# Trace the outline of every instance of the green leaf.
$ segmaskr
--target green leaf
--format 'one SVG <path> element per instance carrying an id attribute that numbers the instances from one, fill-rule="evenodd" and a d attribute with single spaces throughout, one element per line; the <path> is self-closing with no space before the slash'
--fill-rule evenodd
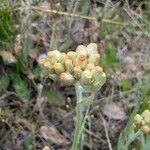
<path id="1" fill-rule="evenodd" d="M 150 147 L 150 135 L 148 135 L 144 138 L 146 138 L 145 142 L 141 149 L 142 150 L 148 150 Z"/>
<path id="2" fill-rule="evenodd" d="M 92 104 L 93 100 L 93 96 L 88 96 L 90 97 L 83 98 L 81 102 L 78 103 L 78 105 L 81 105 L 85 107 L 86 106 L 88 106 Z"/>
<path id="3" fill-rule="evenodd" d="M 26 82 L 20 79 L 18 81 L 14 83 L 14 86 L 15 90 L 19 97 L 26 99 L 28 98 L 27 94 L 28 95 L 27 85 Z"/>
<path id="4" fill-rule="evenodd" d="M 22 56 L 19 56 L 17 60 L 16 67 L 17 67 L 17 71 L 24 72 L 25 72 L 26 68 L 27 68 L 24 62 L 23 63 L 23 59 Z"/>
<path id="5" fill-rule="evenodd" d="M 26 37 L 28 38 L 24 39 L 23 43 L 22 41 L 23 49 L 23 57 L 24 55 L 27 62 L 27 57 L 29 53 L 32 48 L 33 42 L 31 37 Z"/>
<path id="6" fill-rule="evenodd" d="M 20 98 L 24 99 L 28 99 L 28 85 L 26 81 L 27 80 L 22 80 L 18 74 L 14 73 L 13 74 L 12 72 L 11 77 L 13 84 L 12 84 L 14 88 L 16 93 Z"/>
<path id="7" fill-rule="evenodd" d="M 11 5 L 10 7 L 6 1 L 2 1 L 0 4 L 1 5 L 0 8 L 0 45 L 9 45 L 14 43 L 15 37 L 17 33 L 17 31 L 14 27 L 16 24 L 17 20 L 16 16 L 16 12 L 13 9 Z"/>
<path id="8" fill-rule="evenodd" d="M 9 84 L 9 77 L 5 74 L 1 74 L 0 77 L 0 92 L 3 91 L 5 91 Z"/>
<path id="9" fill-rule="evenodd" d="M 72 44 L 72 43 L 73 42 L 68 40 L 67 42 L 67 40 L 63 43 L 62 43 L 58 49 L 60 51 L 65 51 L 69 49 Z"/>
<path id="10" fill-rule="evenodd" d="M 65 103 L 63 98 L 62 97 L 61 93 L 57 90 L 53 90 L 48 87 L 44 87 L 43 92 L 43 94 L 46 100 L 47 99 L 49 103 L 50 104 L 60 106 L 64 105 Z"/>
<path id="11" fill-rule="evenodd" d="M 141 102 L 141 106 L 140 111 L 144 111 L 146 109 L 150 109 L 150 85 L 149 85 L 145 87 L 142 93 Z M 148 84 L 150 81 L 147 81 Z"/>
<path id="12" fill-rule="evenodd" d="M 135 107 L 132 113 L 131 114 L 129 119 L 128 122 L 127 126 L 126 126 L 120 135 L 118 139 L 117 150 L 128 150 L 128 146 L 129 146 L 132 141 L 133 143 L 134 137 L 136 138 L 137 137 L 136 134 L 139 135 L 136 133 L 134 133 L 134 127 L 133 123 L 134 117 L 137 113 L 138 112 L 140 107 L 139 102 L 140 98 L 141 98 L 139 94 L 138 96 Z M 137 94 L 140 90 L 141 89 L 137 89 Z"/>
<path id="13" fill-rule="evenodd" d="M 128 79 L 122 79 L 120 83 L 120 85 L 123 91 L 126 91 L 131 89 L 132 88 L 132 84 L 130 80 Z"/>
<path id="14" fill-rule="evenodd" d="M 115 50 L 114 46 L 110 43 L 109 43 L 106 48 L 104 54 L 101 55 L 101 59 L 100 59 L 103 64 L 107 64 L 112 65 L 110 64 L 117 63 L 118 62 L 117 53 Z"/>
<path id="15" fill-rule="evenodd" d="M 107 15 L 110 9 L 110 5 L 109 0 L 106 0 L 106 1 L 103 11 L 103 17 L 104 19 Z"/>
<path id="16" fill-rule="evenodd" d="M 108 43 L 107 47 L 105 49 L 104 53 L 101 54 L 100 60 L 100 64 L 102 64 L 102 65 L 105 69 L 105 71 L 107 75 L 108 76 L 112 74 L 113 73 L 115 72 L 113 71 L 120 70 L 121 68 L 121 67 L 118 60 L 117 53 L 115 50 L 115 47 L 110 43 Z"/>
<path id="17" fill-rule="evenodd" d="M 33 71 L 34 78 L 36 78 L 36 79 L 40 77 L 41 71 L 42 73 L 41 67 L 37 66 Z"/>
<path id="18" fill-rule="evenodd" d="M 23 145 L 24 146 L 24 150 L 33 150 L 32 140 L 31 136 L 26 136 L 28 137 L 25 137 Z"/>

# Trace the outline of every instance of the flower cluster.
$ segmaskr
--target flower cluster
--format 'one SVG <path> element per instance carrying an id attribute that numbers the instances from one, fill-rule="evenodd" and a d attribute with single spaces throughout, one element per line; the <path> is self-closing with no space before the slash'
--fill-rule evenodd
<path id="1" fill-rule="evenodd" d="M 87 47 L 80 45 L 76 48 L 76 51 L 70 51 L 66 53 L 60 52 L 56 50 L 52 51 L 49 51 L 45 57 L 39 59 L 39 63 L 43 70 L 43 73 L 47 76 L 53 80 L 59 80 L 68 85 L 71 85 L 77 83 L 75 82 L 80 82 L 81 86 L 85 89 L 91 91 L 95 91 L 101 88 L 101 86 L 105 83 L 106 79 L 106 75 L 103 71 L 102 67 L 98 65 L 100 57 L 97 50 L 97 45 L 94 43 L 90 43 L 92 44 L 87 45 Z"/>
<path id="2" fill-rule="evenodd" d="M 142 112 L 141 116 L 140 114 L 136 114 L 136 116 L 134 118 L 134 124 L 137 125 L 135 126 L 139 128 L 144 132 L 142 133 L 149 134 L 150 134 L 150 111 L 148 110 L 144 110 L 144 112 Z"/>

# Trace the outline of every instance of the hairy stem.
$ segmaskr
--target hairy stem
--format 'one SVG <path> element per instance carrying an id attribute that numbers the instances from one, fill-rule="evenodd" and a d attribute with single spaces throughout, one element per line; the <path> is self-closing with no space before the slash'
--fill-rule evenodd
<path id="1" fill-rule="evenodd" d="M 83 110 L 82 105 L 78 104 L 82 101 L 82 92 L 81 87 L 79 83 L 76 83 L 75 87 L 76 91 L 77 102 L 76 111 L 76 117 L 75 126 L 75 130 L 73 144 L 71 150 L 78 150 L 80 138 L 81 138 L 81 133 L 82 135 L 81 130 L 83 117 L 82 110 L 82 108 Z"/>

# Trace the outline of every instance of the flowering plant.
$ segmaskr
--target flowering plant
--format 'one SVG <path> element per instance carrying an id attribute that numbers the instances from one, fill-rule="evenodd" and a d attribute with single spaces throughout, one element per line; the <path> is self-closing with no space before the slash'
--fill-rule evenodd
<path id="1" fill-rule="evenodd" d="M 141 129 L 144 134 L 150 134 L 150 111 L 149 110 L 145 110 L 141 113 L 143 114 L 136 114 L 134 118 L 134 123 L 135 127 L 138 127 L 136 128 Z"/>
<path id="2" fill-rule="evenodd" d="M 94 92 L 100 89 L 105 82 L 106 80 L 106 75 L 102 67 L 98 65 L 100 57 L 100 55 L 97 50 L 97 46 L 94 42 L 86 46 L 80 45 L 76 48 L 76 51 L 70 51 L 66 53 L 61 52 L 57 51 L 59 50 L 49 51 L 46 56 L 42 57 L 39 59 L 39 63 L 43 71 L 44 75 L 55 81 L 60 81 L 67 85 L 75 85 L 77 99 L 76 114 L 76 118 L 75 133 L 72 148 L 72 150 L 77 150 L 79 145 L 80 137 L 81 139 L 83 120 L 83 116 L 82 112 L 84 108 L 86 103 L 90 101 L 91 103 L 91 98 L 93 98 L 93 96 L 91 96 L 87 98 L 83 98 L 82 94 L 84 89 L 85 91 Z"/>

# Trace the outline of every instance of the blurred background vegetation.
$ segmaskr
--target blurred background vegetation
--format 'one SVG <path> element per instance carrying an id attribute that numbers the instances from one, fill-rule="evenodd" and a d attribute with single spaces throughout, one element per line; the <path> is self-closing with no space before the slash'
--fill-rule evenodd
<path id="1" fill-rule="evenodd" d="M 126 141 L 122 137 L 118 138 L 121 131 L 128 139 L 130 131 L 124 133 L 123 129 L 127 126 L 129 122 L 132 124 L 132 112 L 141 112 L 145 109 L 150 109 L 150 42 L 150 3 L 146 0 L 128 0 L 124 1 L 120 0 L 73 0 L 69 1 L 65 0 L 0 0 L 0 123 L 0 149 L 5 150 L 23 150 L 42 149 L 45 145 L 49 145 L 50 149 L 69 149 L 71 140 L 73 136 L 74 126 L 73 122 L 75 105 L 75 95 L 73 87 L 67 87 L 58 82 L 55 83 L 49 79 L 43 77 L 37 62 L 39 56 L 51 50 L 57 49 L 64 52 L 75 49 L 77 45 L 82 44 L 86 45 L 92 42 L 98 43 L 98 49 L 101 55 L 100 62 L 107 74 L 107 81 L 101 90 L 96 93 L 95 99 L 89 110 L 84 141 L 83 140 L 84 149 L 99 150 L 108 150 L 108 139 L 103 129 L 106 125 L 109 135 L 112 148 L 116 150 L 116 143 L 120 140 L 122 144 Z M 139 149 L 139 143 L 136 141 L 131 144 L 131 148 Z M 42 130 L 43 125 L 49 127 L 49 129 Z M 105 124 L 103 124 L 101 115 L 105 121 Z M 49 134 L 45 136 L 46 132 L 50 132 Z"/>

